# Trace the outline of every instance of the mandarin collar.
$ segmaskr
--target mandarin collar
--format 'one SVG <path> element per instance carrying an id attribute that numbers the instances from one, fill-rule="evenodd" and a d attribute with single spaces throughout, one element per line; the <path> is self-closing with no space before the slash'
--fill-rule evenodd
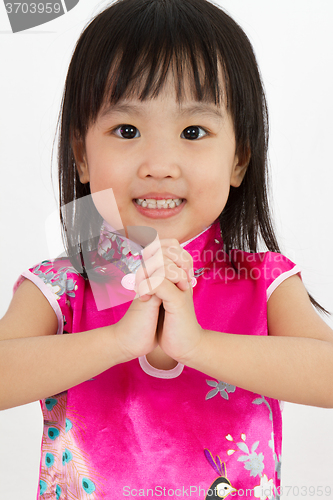
<path id="1" fill-rule="evenodd" d="M 200 268 L 201 265 L 206 266 L 214 261 L 216 251 L 223 249 L 223 244 L 219 220 L 217 218 L 213 223 L 196 236 L 180 245 L 192 256 L 195 275 L 204 268 Z"/>
<path id="2" fill-rule="evenodd" d="M 99 256 L 109 262 L 118 263 L 117 267 L 121 267 L 125 273 L 127 268 L 130 272 L 135 273 L 141 264 L 141 251 L 143 247 L 115 231 L 106 221 L 103 221 L 98 244 L 97 252 Z M 190 239 L 180 244 L 193 258 L 193 265 L 195 277 L 202 274 L 207 265 L 213 262 L 215 254 L 217 250 L 223 248 L 221 232 L 219 220 L 217 218 L 213 223 L 198 234 Z"/>

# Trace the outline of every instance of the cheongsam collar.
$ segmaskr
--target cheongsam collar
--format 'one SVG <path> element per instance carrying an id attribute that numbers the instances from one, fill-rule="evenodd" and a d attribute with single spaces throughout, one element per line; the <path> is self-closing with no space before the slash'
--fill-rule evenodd
<path id="1" fill-rule="evenodd" d="M 101 258 L 113 263 L 119 267 L 125 272 L 135 273 L 141 263 L 141 251 L 143 247 L 122 235 L 105 221 L 102 224 L 98 245 L 97 252 Z M 219 220 L 217 218 L 213 223 L 197 235 L 182 243 L 181 246 L 192 256 L 193 260 L 194 273 L 196 277 L 203 273 L 206 266 L 213 262 L 217 249 L 222 251 L 223 247 Z"/>

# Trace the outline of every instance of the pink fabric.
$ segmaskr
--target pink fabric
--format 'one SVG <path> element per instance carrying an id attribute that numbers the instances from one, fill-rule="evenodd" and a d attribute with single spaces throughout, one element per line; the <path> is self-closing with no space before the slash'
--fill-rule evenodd
<path id="1" fill-rule="evenodd" d="M 44 418 L 44 429 L 41 461 L 39 499 L 119 499 L 125 496 L 216 498 L 230 494 L 230 498 L 277 498 L 280 482 L 282 423 L 279 401 L 229 385 L 179 363 L 172 371 L 154 369 L 143 357 L 113 367 L 91 380 L 41 402 Z M 254 254 L 232 250 L 233 267 L 224 254 L 218 220 L 205 231 L 183 246 L 193 257 L 197 284 L 192 293 L 198 322 L 205 329 L 235 334 L 267 335 L 267 292 L 289 276 L 300 272 L 298 268 L 284 256 L 270 252 Z M 84 280 L 64 258 L 53 262 L 44 262 L 29 271 L 52 290 L 64 318 L 64 332 L 69 333 L 89 330 L 118 322 L 126 312 L 135 295 L 133 291 L 119 288 L 119 293 L 128 296 L 128 302 L 108 309 L 98 310 L 88 281 Z M 113 285 L 118 289 L 124 273 L 119 270 L 119 276 L 114 277 Z M 228 353 L 221 352 L 221 364 Z"/>

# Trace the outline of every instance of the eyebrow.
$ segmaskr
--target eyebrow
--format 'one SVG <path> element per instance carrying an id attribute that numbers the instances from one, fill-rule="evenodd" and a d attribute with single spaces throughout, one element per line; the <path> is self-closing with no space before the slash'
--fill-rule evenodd
<path id="1" fill-rule="evenodd" d="M 211 117 L 219 120 L 223 120 L 223 115 L 219 108 L 206 104 L 202 103 L 197 103 L 195 104 L 182 107 L 179 107 L 179 112 L 175 114 L 181 117 L 200 114 Z M 143 116 L 147 115 L 147 114 L 143 107 L 138 106 L 134 104 L 121 103 L 117 103 L 108 107 L 103 110 L 101 114 L 101 118 L 103 118 L 113 114 L 125 113 L 132 114 L 139 116 Z"/>

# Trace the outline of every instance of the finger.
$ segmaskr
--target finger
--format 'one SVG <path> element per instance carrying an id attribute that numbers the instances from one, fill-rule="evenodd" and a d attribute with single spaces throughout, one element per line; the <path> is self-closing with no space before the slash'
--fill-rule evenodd
<path id="1" fill-rule="evenodd" d="M 154 296 L 156 296 L 163 301 L 164 307 L 168 312 L 172 312 L 181 309 L 184 305 L 186 301 L 186 294 L 190 294 L 189 295 L 193 301 L 193 295 L 190 289 L 183 291 L 178 289 L 170 280 L 164 279 L 162 283 L 158 285 L 154 292 Z M 149 295 L 148 288 L 145 281 L 140 284 L 140 288 L 139 292 L 143 294 L 142 297 Z M 154 278 L 154 276 L 151 277 Z"/>
<path id="2" fill-rule="evenodd" d="M 193 259 L 191 255 L 179 245 L 177 246 L 169 246 L 166 250 L 165 255 L 172 259 L 178 267 L 183 269 L 187 275 L 188 281 L 189 283 L 194 276 L 193 265 Z"/>
<path id="3" fill-rule="evenodd" d="M 147 274 L 143 272 L 146 270 L 140 267 L 136 274 L 136 290 L 139 290 L 141 281 L 146 280 L 151 287 L 148 291 L 153 292 L 156 287 L 165 278 L 174 283 L 182 290 L 188 289 L 188 276 L 185 270 L 179 267 L 170 259 L 164 256 L 163 260 L 163 264 L 160 268 L 160 259 L 156 258 L 156 254 L 146 262 L 146 268 Z M 154 275 L 154 284 L 149 278 Z M 162 278 L 157 282 L 157 277 Z"/>
<path id="4" fill-rule="evenodd" d="M 160 251 L 162 247 L 161 241 L 163 241 L 164 240 L 160 240 L 158 234 L 154 241 L 147 246 L 148 247 L 143 248 L 141 252 L 143 262 L 144 261 L 145 262 L 150 258 Z"/>
<path id="5" fill-rule="evenodd" d="M 184 249 L 180 245 L 177 239 L 164 239 L 159 241 L 159 246 L 157 240 L 154 240 L 154 242 L 146 247 L 142 252 L 143 257 L 145 261 L 152 257 L 160 249 L 162 249 L 163 254 L 166 255 L 177 264 L 177 266 L 185 270 L 188 276 L 188 282 L 194 277 L 193 264 L 193 259 L 191 255 Z"/>
<path id="6" fill-rule="evenodd" d="M 141 282 L 144 280 L 148 280 L 148 284 L 152 293 L 155 284 L 156 287 L 160 282 L 162 282 L 165 276 L 165 264 L 161 248 L 155 254 L 143 263 L 141 264 L 136 273 L 135 278 L 135 290 L 138 290 Z M 156 285 L 156 278 L 153 285 L 150 281 L 150 277 L 156 272 L 160 278 L 159 282 Z"/>
<path id="7" fill-rule="evenodd" d="M 165 278 L 177 285 L 181 290 L 187 290 L 189 287 L 188 276 L 185 270 L 177 266 L 171 259 L 165 258 Z"/>
<path id="8" fill-rule="evenodd" d="M 184 291 L 189 289 L 189 284 L 187 274 L 184 270 L 178 267 L 174 262 L 167 258 L 163 269 L 160 268 L 154 271 L 151 276 L 147 279 L 141 279 L 138 283 L 137 288 L 138 292 L 141 296 L 145 294 L 152 294 L 156 292 L 156 288 L 159 286 L 162 281 L 167 280 L 175 284 L 180 290 Z M 165 276 L 162 275 L 165 273 Z"/>

